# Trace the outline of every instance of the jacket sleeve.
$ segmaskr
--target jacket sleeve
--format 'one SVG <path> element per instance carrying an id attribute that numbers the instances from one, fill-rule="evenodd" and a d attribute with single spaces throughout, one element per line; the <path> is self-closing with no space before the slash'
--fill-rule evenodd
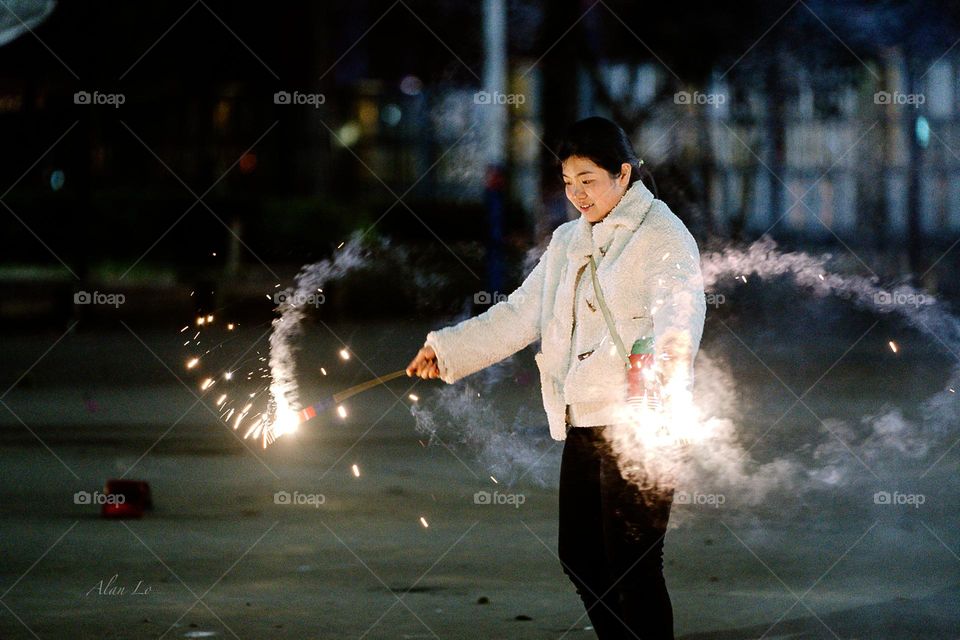
<path id="1" fill-rule="evenodd" d="M 425 346 L 431 346 L 436 353 L 441 380 L 451 383 L 506 358 L 539 338 L 543 291 L 548 248 L 536 266 L 520 286 L 503 301 L 499 302 L 483 313 L 452 326 L 430 332 L 427 336 Z"/>
<path id="2" fill-rule="evenodd" d="M 648 270 L 645 284 L 650 295 L 654 332 L 655 357 L 666 383 L 689 388 L 693 379 L 693 364 L 702 336 L 706 310 L 705 295 L 698 248 L 694 239 L 678 220 L 680 227 L 668 227 L 662 242 L 657 245 L 659 252 L 651 256 L 652 267 Z"/>

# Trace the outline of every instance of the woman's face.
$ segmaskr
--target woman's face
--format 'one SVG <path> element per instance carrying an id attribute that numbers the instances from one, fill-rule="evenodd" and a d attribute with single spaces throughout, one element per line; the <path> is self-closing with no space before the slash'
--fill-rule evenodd
<path id="1" fill-rule="evenodd" d="M 613 176 L 589 159 L 578 156 L 571 156 L 562 162 L 562 176 L 565 186 L 566 196 L 589 223 L 596 223 L 603 219 L 621 199 L 628 186 L 632 168 L 629 163 L 622 163 L 620 175 Z"/>

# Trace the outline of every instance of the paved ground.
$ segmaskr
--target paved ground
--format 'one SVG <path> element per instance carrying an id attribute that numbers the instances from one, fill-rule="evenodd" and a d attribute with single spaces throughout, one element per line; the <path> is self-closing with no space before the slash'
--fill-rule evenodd
<path id="1" fill-rule="evenodd" d="M 511 465 L 494 459 L 504 439 L 457 444 L 460 422 L 440 429 L 445 445 L 427 445 L 407 407 L 407 380 L 382 388 L 357 398 L 347 420 L 330 419 L 268 449 L 248 448 L 201 406 L 159 361 L 183 375 L 180 335 L 122 326 L 113 332 L 66 336 L 6 397 L 0 416 L 0 550 L 0 638 L 84 638 L 232 637 L 247 638 L 594 638 L 556 558 L 556 473 L 560 449 L 546 439 L 528 353 L 500 372 L 498 384 L 474 383 L 493 412 L 476 420 L 517 426 L 524 439 Z M 801 406 L 775 422 L 795 401 L 770 370 L 799 395 L 829 368 L 862 331 L 857 326 L 833 340 L 771 339 L 769 333 L 731 324 L 744 344 L 717 325 L 708 326 L 707 354 L 727 364 L 738 388 L 738 434 L 748 443 L 774 425 L 750 453 L 762 462 L 789 457 L 807 472 L 810 483 L 772 489 L 760 504 L 747 507 L 729 486 L 724 506 L 678 505 L 666 546 L 667 578 L 675 608 L 679 638 L 960 638 L 960 541 L 955 528 L 958 499 L 956 425 L 942 425 L 944 433 L 914 432 L 931 450 L 912 458 L 897 448 L 910 434 L 878 444 L 857 428 L 859 418 L 887 405 L 912 410 L 945 379 L 950 361 L 911 335 L 898 361 L 883 350 L 893 328 L 877 328 L 827 374 L 803 401 L 845 441 L 843 447 Z M 378 373 L 401 367 L 423 335 L 422 325 L 331 326 Z M 74 492 L 97 490 L 107 478 L 124 475 L 151 481 L 157 509 L 140 521 L 101 521 L 92 507 L 74 504 Z M 332 374 L 307 386 L 310 394 L 335 391 L 364 378 L 362 364 L 337 364 L 335 340 L 317 325 L 306 342 L 304 358 Z M 1 372 L 7 388 L 58 338 L 53 334 L 4 336 Z M 874 504 L 873 492 L 886 489 L 925 495 L 923 506 Z M 520 506 L 475 504 L 474 493 L 483 490 L 524 496 Z M 324 496 L 320 506 L 275 504 L 276 491 Z M 438 382 L 414 387 L 425 410 L 440 405 Z M 252 328 L 238 341 L 248 345 L 260 332 Z M 842 479 L 823 482 L 831 468 Z"/>

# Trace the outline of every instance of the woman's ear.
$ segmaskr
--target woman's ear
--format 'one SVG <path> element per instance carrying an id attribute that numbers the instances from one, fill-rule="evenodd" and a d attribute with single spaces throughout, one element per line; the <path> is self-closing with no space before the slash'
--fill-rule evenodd
<path id="1" fill-rule="evenodd" d="M 620 175 L 618 181 L 621 187 L 626 187 L 629 183 L 632 174 L 633 166 L 629 163 L 622 163 Z"/>

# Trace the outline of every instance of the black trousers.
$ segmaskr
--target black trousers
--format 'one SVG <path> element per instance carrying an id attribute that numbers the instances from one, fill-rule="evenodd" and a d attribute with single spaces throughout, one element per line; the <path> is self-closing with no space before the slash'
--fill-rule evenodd
<path id="1" fill-rule="evenodd" d="M 635 484 L 624 480 L 603 436 L 604 427 L 578 427 L 568 429 L 562 456 L 559 486 L 559 532 L 558 553 L 564 572 L 569 576 L 582 600 L 599 640 L 673 640 L 673 612 L 663 575 L 663 545 L 672 498 L 672 490 L 642 490 Z"/>

